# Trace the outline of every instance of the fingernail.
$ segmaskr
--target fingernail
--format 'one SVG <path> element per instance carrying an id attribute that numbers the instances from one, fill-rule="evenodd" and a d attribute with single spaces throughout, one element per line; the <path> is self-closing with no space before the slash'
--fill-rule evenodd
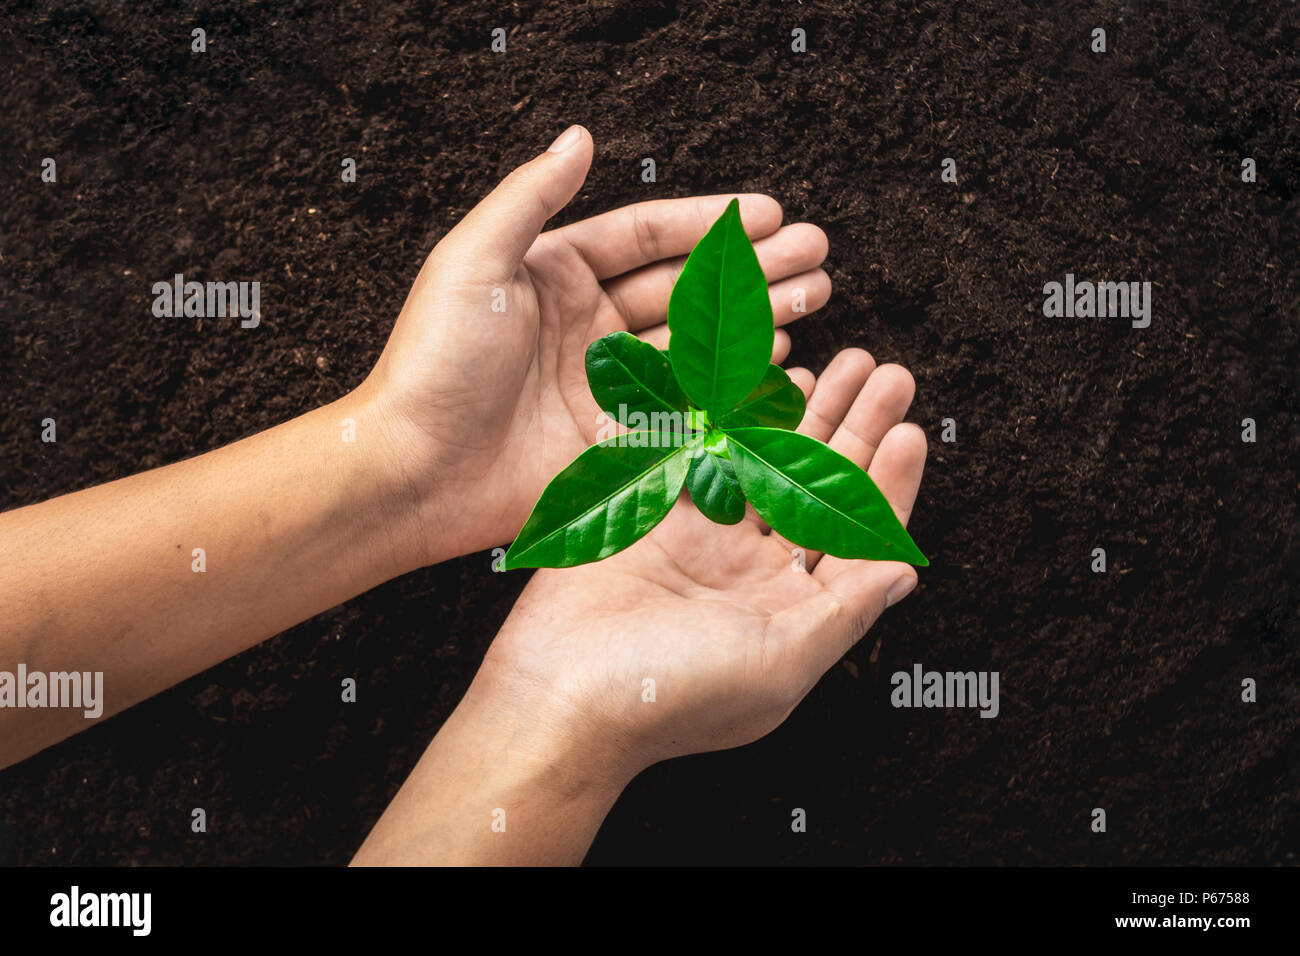
<path id="1" fill-rule="evenodd" d="M 893 606 L 907 596 L 915 587 L 918 579 L 915 573 L 909 572 L 899 577 L 890 587 L 886 597 L 887 607 Z"/>
<path id="2" fill-rule="evenodd" d="M 577 144 L 581 137 L 581 130 L 579 126 L 575 125 L 570 127 L 555 140 L 548 149 L 547 152 L 557 153 L 564 152 Z"/>

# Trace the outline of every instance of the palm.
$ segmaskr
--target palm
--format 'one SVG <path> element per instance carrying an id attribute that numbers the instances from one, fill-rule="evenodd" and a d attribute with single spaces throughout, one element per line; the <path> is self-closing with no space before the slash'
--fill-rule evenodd
<path id="1" fill-rule="evenodd" d="M 541 236 L 522 264 L 514 284 L 519 291 L 527 320 L 519 328 L 518 352 L 532 357 L 521 366 L 513 366 L 516 376 L 500 393 L 504 407 L 485 406 L 479 416 L 483 422 L 499 422 L 495 443 L 488 449 L 496 463 L 518 479 L 516 483 L 524 497 L 540 489 L 596 438 L 604 420 L 588 386 L 584 361 L 588 344 L 614 331 L 629 331 L 628 322 L 589 265 L 577 250 L 549 234 Z"/>
<path id="2" fill-rule="evenodd" d="M 389 391 L 404 395 L 411 440 L 401 453 L 420 473 L 437 474 L 476 517 L 477 546 L 488 547 L 508 541 L 521 527 L 546 484 L 597 437 L 605 419 L 589 392 L 585 370 L 585 349 L 594 340 L 613 331 L 630 331 L 659 347 L 667 346 L 666 314 L 670 289 L 685 256 L 731 198 L 719 196 L 645 203 L 617 210 L 533 237 L 506 272 L 484 266 L 467 275 L 465 263 L 488 260 L 488 250 L 466 250 L 456 232 L 470 226 L 474 213 L 440 244 L 421 271 L 377 371 L 390 380 Z M 742 214 L 771 285 L 775 319 L 780 326 L 804 314 L 792 311 L 792 289 L 802 288 L 807 310 L 815 310 L 829 297 L 829 279 L 818 267 L 826 252 L 824 234 L 808 224 L 780 228 L 780 207 L 764 197 L 743 197 Z M 774 361 L 782 359 L 790 346 L 785 331 L 778 331 Z"/>
<path id="3" fill-rule="evenodd" d="M 548 481 L 595 438 L 602 423 L 585 377 L 585 347 L 603 334 L 626 329 L 661 348 L 667 345 L 666 313 L 670 291 L 685 256 L 729 203 L 730 195 L 632 205 L 543 234 L 542 227 L 580 188 L 592 156 L 590 136 L 580 133 L 517 170 L 440 242 L 421 272 L 374 376 L 396 452 L 413 487 L 426 556 L 439 553 L 434 538 L 455 542 L 460 552 L 500 545 L 514 536 Z M 562 719 L 593 725 L 599 738 L 657 757 L 728 746 L 754 738 L 775 726 L 886 605 L 908 591 L 917 578 L 908 566 L 806 555 L 806 574 L 790 544 L 765 529 L 753 514 L 734 528 L 714 525 L 681 500 L 659 527 L 624 552 L 591 566 L 537 572 L 513 610 L 475 680 L 499 686 L 535 720 L 543 720 L 548 702 L 560 702 Z M 897 365 L 878 368 L 867 352 L 841 351 L 817 380 L 805 369 L 788 370 L 809 400 L 801 431 L 827 442 L 868 471 L 906 524 L 926 459 L 924 433 L 900 423 L 912 398 L 912 378 Z M 781 209 L 767 196 L 741 196 L 739 210 L 769 284 L 776 330 L 773 361 L 788 355 L 789 338 L 781 327 L 825 305 L 830 293 L 824 233 L 809 224 L 781 227 Z M 457 507 L 434 507 L 441 496 Z"/>
<path id="4" fill-rule="evenodd" d="M 803 569 L 800 559 L 780 537 L 765 533 L 753 517 L 729 528 L 713 524 L 684 499 L 649 536 L 628 550 L 596 564 L 568 571 L 538 571 L 491 651 L 489 662 L 559 689 L 589 708 L 593 701 L 624 731 L 633 734 L 642 714 L 647 678 L 654 681 L 658 717 L 679 729 L 675 739 L 682 752 L 744 744 L 773 729 L 806 691 L 794 644 L 786 639 L 784 611 L 823 591 L 823 583 Z M 702 724 L 691 704 L 702 699 L 735 703 L 712 708 Z M 534 611 L 545 615 L 545 627 L 539 626 Z M 771 706 L 754 706 L 769 699 Z"/>
<path id="5" fill-rule="evenodd" d="M 543 688 L 548 700 L 560 700 L 571 713 L 595 714 L 614 739 L 624 739 L 654 759 L 741 744 L 772 730 L 888 604 L 909 589 L 916 579 L 912 568 L 892 562 L 849 561 L 806 553 L 766 528 L 752 511 L 740 524 L 726 528 L 708 521 L 684 495 L 661 524 L 627 550 L 589 566 L 536 572 L 487 657 L 487 670 L 526 688 Z M 910 516 L 925 458 L 925 436 L 914 426 L 899 424 L 913 394 L 912 378 L 898 366 L 877 367 L 865 352 L 841 352 L 817 381 L 807 383 L 808 412 L 799 430 L 826 442 L 868 470 L 905 524 Z M 654 706 L 646 700 L 647 681 L 654 681 Z"/>

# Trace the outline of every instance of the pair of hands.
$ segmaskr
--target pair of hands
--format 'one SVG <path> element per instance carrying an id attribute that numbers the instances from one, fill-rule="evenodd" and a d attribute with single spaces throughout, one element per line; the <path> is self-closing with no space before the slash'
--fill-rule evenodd
<path id="1" fill-rule="evenodd" d="M 376 369 L 356 393 L 385 431 L 393 487 L 401 488 L 403 562 L 412 567 L 506 543 L 517 533 L 548 481 L 595 439 L 603 418 L 586 385 L 585 346 L 607 333 L 623 329 L 666 348 L 669 292 L 686 256 L 731 198 L 720 196 L 640 203 L 544 233 L 542 228 L 580 189 L 593 156 L 588 131 L 574 126 L 541 155 L 512 173 L 438 244 L 421 270 Z M 753 511 L 737 526 L 714 525 L 691 507 L 678 505 L 653 533 L 626 551 L 592 566 L 536 572 L 492 646 L 466 704 L 529 731 L 524 748 L 572 756 L 574 776 L 607 772 L 623 780 L 662 758 L 747 744 L 772 730 L 885 609 L 912 590 L 917 574 L 909 565 L 805 555 L 765 527 Z M 877 366 L 867 352 L 852 348 L 837 355 L 818 379 L 805 368 L 788 370 L 809 400 L 802 428 L 867 469 L 906 524 L 914 503 L 927 451 L 921 429 L 901 422 L 914 394 L 911 376 L 898 365 Z M 823 231 L 809 224 L 781 225 L 782 209 L 768 196 L 741 196 L 741 217 L 769 281 L 777 332 L 773 362 L 786 358 L 796 289 L 803 289 L 808 312 L 828 301 L 831 281 L 820 268 L 828 247 Z M 645 679 L 654 680 L 654 703 L 642 700 Z"/>

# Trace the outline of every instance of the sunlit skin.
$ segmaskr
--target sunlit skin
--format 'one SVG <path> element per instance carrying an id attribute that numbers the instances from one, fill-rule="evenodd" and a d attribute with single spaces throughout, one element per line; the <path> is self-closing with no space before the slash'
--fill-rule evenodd
<path id="1" fill-rule="evenodd" d="M 766 528 L 750 508 L 746 520 L 731 528 L 713 524 L 682 499 L 661 525 L 630 549 L 597 564 L 536 572 L 495 641 L 468 695 L 438 735 L 359 854 L 356 863 L 576 862 L 581 859 L 606 811 L 624 785 L 643 768 L 666 757 L 743 745 L 771 731 L 884 610 L 914 587 L 917 572 L 905 564 L 804 555 Z M 663 347 L 668 296 L 681 262 L 731 198 L 724 196 L 637 205 L 544 234 L 533 243 L 475 241 L 476 254 L 440 248 L 431 259 L 394 335 L 422 343 L 392 354 L 434 354 L 458 332 L 431 319 L 449 308 L 435 290 L 460 286 L 450 278 L 466 259 L 492 258 L 500 265 L 475 291 L 484 300 L 503 281 L 525 312 L 525 329 L 497 324 L 491 334 L 504 336 L 497 371 L 512 388 L 486 391 L 452 441 L 480 487 L 464 491 L 475 515 L 487 514 L 498 497 L 507 535 L 519 529 L 539 489 L 594 437 L 600 418 L 584 378 L 584 347 L 601 335 L 624 327 Z M 898 365 L 876 366 L 870 354 L 853 348 L 839 354 L 818 380 L 804 368 L 789 370 L 810 403 L 801 428 L 866 468 L 906 524 L 924 468 L 927 441 L 918 427 L 900 423 L 913 397 L 913 379 Z M 769 281 L 775 321 L 783 327 L 801 316 L 791 311 L 794 288 L 805 287 L 810 312 L 829 298 L 825 236 L 809 224 L 780 227 L 780 209 L 764 197 L 742 197 L 741 216 Z M 589 162 L 591 144 L 585 134 L 569 153 L 543 155 L 534 164 L 558 168 L 539 189 L 538 225 L 577 189 Z M 495 194 L 466 219 L 465 227 L 488 221 Z M 789 337 L 778 329 L 775 361 L 788 353 Z M 505 811 L 505 832 L 492 830 L 493 810 Z M 644 701 L 645 678 L 654 680 L 655 702 Z M 409 366 L 405 373 L 416 383 L 429 379 Z"/>
<path id="2" fill-rule="evenodd" d="M 574 146 L 565 153 L 546 153 L 516 171 L 440 242 L 421 270 L 369 384 L 390 403 L 403 457 L 421 499 L 428 556 L 445 558 L 447 540 L 473 543 L 472 551 L 509 541 L 521 527 L 545 485 L 596 438 L 603 421 L 586 382 L 585 347 L 610 331 L 630 331 L 660 348 L 668 346 L 666 316 L 669 293 L 687 255 L 733 197 L 729 195 L 638 203 L 539 235 L 538 231 L 580 188 L 593 154 L 591 136 L 579 128 Z M 830 296 L 830 279 L 820 267 L 828 251 L 825 233 L 810 224 L 781 225 L 782 208 L 768 196 L 740 196 L 742 220 L 769 281 L 775 323 L 782 327 L 806 314 L 793 312 L 795 289 L 804 289 L 808 313 L 822 307 Z M 788 333 L 777 330 L 773 361 L 782 361 L 791 349 Z M 492 312 L 495 290 L 504 290 L 506 312 Z"/>
<path id="3" fill-rule="evenodd" d="M 584 348 L 605 333 L 624 328 L 663 348 L 669 291 L 685 257 L 732 196 L 643 202 L 543 233 L 543 226 L 579 191 L 592 159 L 592 138 L 575 127 L 550 150 L 516 170 L 439 242 L 421 270 L 375 370 L 359 387 L 335 402 L 206 455 L 0 515 L 0 669 L 103 671 L 106 717 L 398 574 L 445 559 L 509 543 L 548 481 L 596 437 L 602 423 L 585 381 Z M 674 755 L 740 745 L 770 731 L 887 606 L 913 588 L 917 573 L 907 565 L 803 556 L 750 515 L 737 526 L 719 527 L 681 501 L 659 527 L 626 551 L 598 564 L 535 574 L 497 637 L 475 680 L 357 856 L 356 863 L 577 862 L 622 786 L 644 767 Z M 819 378 L 798 367 L 788 372 L 809 398 L 803 429 L 867 468 L 904 522 L 912 512 L 927 447 L 919 428 L 901 423 L 914 391 L 909 373 L 852 348 L 838 355 Z M 830 296 L 825 235 L 812 224 L 786 225 L 774 199 L 740 196 L 742 219 L 769 281 L 775 321 L 780 328 L 814 313 Z M 77 710 L 0 709 L 0 766 L 13 763 L 90 725 Z M 778 327 L 773 359 L 784 360 L 791 343 Z M 204 548 L 207 570 L 193 571 L 192 549 Z M 654 680 L 655 702 L 643 700 L 646 678 Z M 504 813 L 505 832 L 493 831 L 494 810 Z M 801 287 L 808 312 L 791 311 Z"/>

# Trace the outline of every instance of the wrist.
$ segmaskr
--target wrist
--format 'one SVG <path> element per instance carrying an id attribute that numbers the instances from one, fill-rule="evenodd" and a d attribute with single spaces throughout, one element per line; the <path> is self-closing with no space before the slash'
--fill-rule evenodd
<path id="1" fill-rule="evenodd" d="M 374 491 L 384 504 L 395 554 L 406 572 L 508 542 L 510 533 L 501 534 L 496 518 L 500 496 L 490 490 L 492 474 L 481 466 L 471 468 L 463 455 L 444 449 L 442 436 L 426 424 L 413 422 L 411 413 L 373 376 L 338 403 L 357 422 L 357 442 L 364 431 L 371 446 L 367 453 L 372 464 Z"/>
<path id="2" fill-rule="evenodd" d="M 436 462 L 413 456 L 413 450 L 424 446 L 411 440 L 405 432 L 404 420 L 369 380 L 343 398 L 317 411 L 330 414 L 332 425 L 346 447 L 354 449 L 363 473 L 352 476 L 358 507 L 370 510 L 384 527 L 384 535 L 395 577 L 457 555 L 454 545 L 438 548 L 437 542 L 452 543 L 456 534 L 440 517 L 443 510 L 437 496 L 440 484 L 436 479 Z M 430 532 L 436 528 L 440 532 L 436 538 Z"/>
<path id="3" fill-rule="evenodd" d="M 517 698 L 504 698 L 479 678 L 446 721 L 352 862 L 361 865 L 568 865 L 581 863 L 603 820 L 630 778 L 628 767 L 558 726 L 555 714 L 534 711 Z"/>
<path id="4" fill-rule="evenodd" d="M 555 800 L 576 797 L 611 804 L 633 778 L 648 765 L 629 742 L 618 737 L 589 712 L 565 698 L 553 685 L 527 684 L 496 672 L 490 652 L 454 715 L 460 724 L 474 727 L 498 742 L 500 756 L 520 775 L 539 779 Z"/>

